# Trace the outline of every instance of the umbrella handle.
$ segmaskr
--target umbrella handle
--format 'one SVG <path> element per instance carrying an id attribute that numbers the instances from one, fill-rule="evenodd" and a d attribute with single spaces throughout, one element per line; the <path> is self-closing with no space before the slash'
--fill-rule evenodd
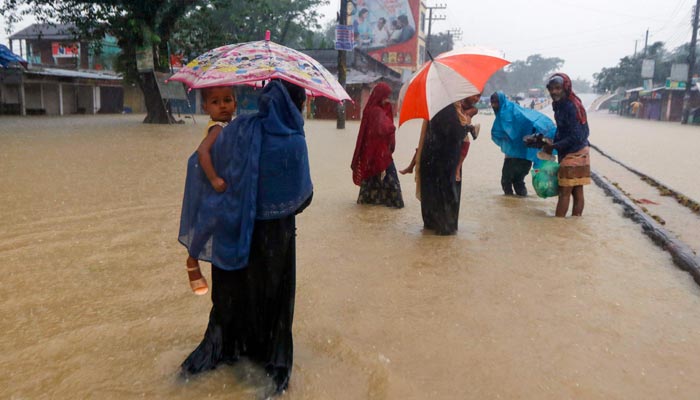
<path id="1" fill-rule="evenodd" d="M 270 41 L 271 35 L 270 30 L 266 30 L 265 36 L 265 40 L 268 41 Z"/>

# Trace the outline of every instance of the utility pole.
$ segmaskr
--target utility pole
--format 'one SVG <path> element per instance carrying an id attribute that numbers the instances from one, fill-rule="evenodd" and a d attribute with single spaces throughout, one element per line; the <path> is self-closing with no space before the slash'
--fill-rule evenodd
<path id="1" fill-rule="evenodd" d="M 638 40 L 635 40 L 634 55 L 636 57 L 637 50 Z"/>
<path id="2" fill-rule="evenodd" d="M 346 87 L 346 50 L 338 50 L 338 80 L 341 86 L 344 88 Z M 344 101 L 342 101 L 337 104 L 337 129 L 345 129 L 345 122 L 346 118 Z M 348 0 L 341 0 L 340 5 L 340 11 L 337 24 L 347 26 L 347 12 Z"/>
<path id="3" fill-rule="evenodd" d="M 683 124 L 687 124 L 689 116 L 689 105 L 693 73 L 695 69 L 696 48 L 697 42 L 698 20 L 698 14 L 700 10 L 700 0 L 697 0 L 693 10 L 692 33 L 690 45 L 689 65 L 687 78 L 685 92 L 683 100 L 683 109 L 681 123 Z"/>
<path id="4" fill-rule="evenodd" d="M 447 16 L 443 15 L 439 15 L 433 16 L 433 10 L 443 10 L 448 7 L 444 4 L 439 4 L 435 6 L 426 6 L 425 8 L 429 10 L 428 23 L 428 31 L 426 39 L 426 47 L 425 49 L 427 57 L 426 58 L 427 60 L 430 56 L 429 49 L 432 25 L 432 21 L 445 20 Z"/>
<path id="5" fill-rule="evenodd" d="M 646 58 L 647 52 L 648 41 L 649 33 L 649 29 L 647 29 L 646 32 L 645 42 L 644 49 L 644 55 Z"/>

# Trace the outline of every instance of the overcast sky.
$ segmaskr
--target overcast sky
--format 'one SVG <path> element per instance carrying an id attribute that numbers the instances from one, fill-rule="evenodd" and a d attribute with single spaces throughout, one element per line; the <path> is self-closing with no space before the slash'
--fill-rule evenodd
<path id="1" fill-rule="evenodd" d="M 434 22 L 432 31 L 436 33 L 457 28 L 462 29 L 462 38 L 457 44 L 467 45 L 474 44 L 493 47 L 502 50 L 509 60 L 523 60 L 529 55 L 540 54 L 546 57 L 559 57 L 567 61 L 562 69 L 574 78 L 579 77 L 592 81 L 592 75 L 604 67 L 615 66 L 620 58 L 634 53 L 636 39 L 639 52 L 643 51 L 645 32 L 649 29 L 649 43 L 664 41 L 670 49 L 689 41 L 691 33 L 691 11 L 694 0 L 526 0 L 427 0 L 426 5 L 446 4 L 447 10 L 435 10 L 434 14 L 444 14 L 447 20 Z M 328 21 L 334 19 L 341 0 L 330 0 L 330 4 L 320 9 Z M 7 44 L 3 22 L 0 17 L 0 43 Z M 28 25 L 29 20 L 17 25 L 17 30 Z"/>
<path id="2" fill-rule="evenodd" d="M 636 39 L 638 42 L 638 51 L 643 51 L 646 30 L 649 29 L 649 44 L 658 41 L 666 42 L 669 49 L 689 41 L 691 34 L 691 11 L 695 1 L 689 0 L 479 0 L 423 0 L 429 6 L 444 4 L 448 8 L 444 10 L 433 10 L 434 14 L 444 14 L 447 20 L 433 22 L 432 33 L 440 32 L 458 28 L 462 30 L 462 39 L 456 45 L 479 45 L 493 47 L 503 51 L 509 60 L 523 60 L 529 55 L 540 54 L 546 57 L 559 57 L 566 61 L 562 70 L 573 78 L 580 77 L 592 81 L 592 75 L 603 68 L 616 65 L 620 58 L 634 53 Z M 329 20 L 334 19 L 341 0 L 330 0 L 330 4 L 320 9 Z"/>

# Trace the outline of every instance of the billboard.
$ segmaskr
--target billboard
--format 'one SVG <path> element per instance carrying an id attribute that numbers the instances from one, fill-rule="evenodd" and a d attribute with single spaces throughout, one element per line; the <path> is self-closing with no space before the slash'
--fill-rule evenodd
<path id="1" fill-rule="evenodd" d="M 349 24 L 353 26 L 355 47 L 367 52 L 374 58 L 389 66 L 415 68 L 417 63 L 418 31 L 418 23 L 420 0 L 349 0 Z"/>

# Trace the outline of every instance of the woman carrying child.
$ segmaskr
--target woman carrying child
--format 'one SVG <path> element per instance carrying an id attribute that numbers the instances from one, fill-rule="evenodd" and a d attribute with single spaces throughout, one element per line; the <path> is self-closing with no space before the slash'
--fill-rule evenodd
<path id="1" fill-rule="evenodd" d="M 179 240 L 187 246 L 192 246 L 193 232 L 210 229 L 206 243 L 196 258 L 212 262 L 212 306 L 207 330 L 201 343 L 182 364 L 183 374 L 194 374 L 215 368 L 222 363 L 231 364 L 244 357 L 263 368 L 273 381 L 276 394 L 283 392 L 288 386 L 293 363 L 293 347 L 292 326 L 295 297 L 296 250 L 295 216 L 311 203 L 312 187 L 301 111 L 305 100 L 305 89 L 286 82 L 273 80 L 262 90 L 257 113 L 238 117 L 223 130 L 211 148 L 213 166 L 227 184 L 226 190 L 221 194 L 203 190 L 211 186 L 205 175 L 188 169 Z"/>

